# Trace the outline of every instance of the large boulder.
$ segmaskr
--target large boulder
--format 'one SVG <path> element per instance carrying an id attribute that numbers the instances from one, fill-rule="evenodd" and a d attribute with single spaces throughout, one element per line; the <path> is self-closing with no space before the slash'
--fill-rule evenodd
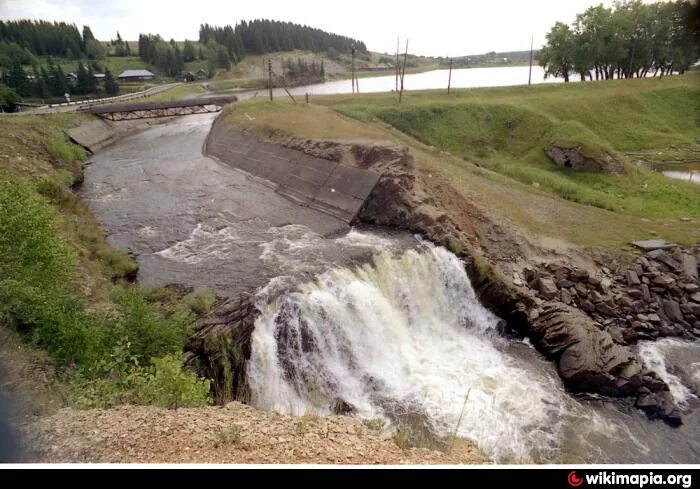
<path id="1" fill-rule="evenodd" d="M 677 407 L 667 385 L 658 376 L 645 370 L 630 349 L 617 343 L 608 332 L 598 329 L 589 317 L 579 310 L 560 304 L 549 304 L 544 307 L 542 312 L 530 322 L 530 333 L 535 345 L 540 352 L 556 362 L 558 372 L 568 389 L 575 392 L 587 392 L 619 397 L 637 397 L 637 407 L 645 411 L 650 418 L 659 418 L 673 426 L 682 425 L 681 412 Z"/>
<path id="2" fill-rule="evenodd" d="M 580 392 L 595 392 L 615 396 L 626 396 L 634 393 L 641 382 L 641 367 L 630 350 L 614 342 L 610 334 L 597 328 L 588 316 L 576 309 L 564 305 L 552 304 L 545 306 L 540 315 L 531 322 L 531 335 L 539 350 L 547 356 L 556 361 L 559 374 L 569 389 Z"/>

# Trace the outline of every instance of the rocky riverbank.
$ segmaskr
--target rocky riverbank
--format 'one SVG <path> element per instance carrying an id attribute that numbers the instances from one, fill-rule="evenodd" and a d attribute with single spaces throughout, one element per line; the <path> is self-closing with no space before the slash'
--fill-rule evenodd
<path id="1" fill-rule="evenodd" d="M 272 131 L 263 131 L 258 137 L 312 156 L 379 172 L 383 175 L 357 215 L 356 221 L 405 229 L 422 234 L 435 243 L 446 247 L 464 259 L 466 268 L 482 302 L 507 321 L 509 329 L 531 338 L 539 351 L 555 363 L 562 380 L 571 391 L 594 393 L 615 397 L 630 397 L 652 418 L 661 418 L 675 427 L 682 422 L 682 412 L 677 408 L 668 386 L 657 374 L 645 368 L 630 347 L 638 340 L 675 336 L 694 339 L 699 331 L 698 310 L 697 250 L 653 250 L 628 268 L 596 268 L 592 259 L 583 257 L 582 261 L 589 265 L 586 269 L 563 265 L 560 257 L 550 256 L 540 263 L 527 258 L 534 253 L 530 243 L 489 219 L 454 190 L 449 183 L 417 167 L 407 148 L 393 145 L 303 139 Z M 519 269 L 514 263 L 527 263 Z"/>

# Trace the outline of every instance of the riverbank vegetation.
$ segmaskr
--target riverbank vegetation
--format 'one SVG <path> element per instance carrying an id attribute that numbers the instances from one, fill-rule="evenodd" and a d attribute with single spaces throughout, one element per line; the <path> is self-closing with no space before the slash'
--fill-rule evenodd
<path id="1" fill-rule="evenodd" d="M 671 2 L 644 3 L 640 0 L 631 0 L 617 3 L 611 9 L 601 5 L 591 7 L 577 17 L 573 26 L 558 21 L 547 35 L 547 43 L 539 53 L 539 62 L 545 69 L 547 75 L 563 77 L 567 83 L 571 74 L 578 74 L 582 80 L 608 80 L 614 78 L 635 78 L 685 72 L 700 56 L 700 35 L 697 24 L 697 5 L 688 0 L 678 0 Z"/>
<path id="2" fill-rule="evenodd" d="M 211 307 L 210 298 L 199 293 L 180 299 L 158 291 L 144 290 L 131 283 L 137 269 L 136 263 L 125 253 L 109 246 L 99 224 L 73 190 L 82 177 L 83 150 L 68 141 L 62 132 L 80 121 L 82 116 L 62 115 L 4 118 L 0 143 L 3 165 L 0 171 L 0 327 L 16 330 L 26 341 L 50 354 L 61 378 L 72 387 L 72 402 L 86 406 L 107 406 L 119 403 L 153 404 L 168 407 L 204 405 L 210 402 L 209 383 L 182 369 L 181 352 L 190 324 Z"/>

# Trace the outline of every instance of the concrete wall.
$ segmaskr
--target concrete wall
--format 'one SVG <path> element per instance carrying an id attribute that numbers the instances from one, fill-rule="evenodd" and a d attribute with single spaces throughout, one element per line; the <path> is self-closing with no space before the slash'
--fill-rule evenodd
<path id="1" fill-rule="evenodd" d="M 118 135 L 116 131 L 107 123 L 101 119 L 95 119 L 82 123 L 80 126 L 69 129 L 67 132 L 70 139 L 77 144 L 89 150 L 93 153 L 114 141 Z"/>
<path id="2" fill-rule="evenodd" d="M 262 179 L 273 185 L 278 193 L 297 202 L 302 205 L 310 207 L 350 223 L 360 209 L 378 181 L 381 175 L 373 171 L 360 169 L 334 162 L 309 156 L 299 151 L 285 148 L 275 144 L 260 141 L 255 137 L 227 127 L 220 117 L 216 119 L 205 145 L 205 154 Z"/>

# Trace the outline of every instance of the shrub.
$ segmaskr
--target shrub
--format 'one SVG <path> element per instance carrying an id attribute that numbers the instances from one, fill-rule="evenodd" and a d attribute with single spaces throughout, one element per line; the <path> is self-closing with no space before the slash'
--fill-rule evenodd
<path id="1" fill-rule="evenodd" d="M 106 271 L 106 274 L 113 279 L 120 279 L 124 278 L 129 279 L 133 278 L 138 269 L 138 264 L 126 253 L 120 250 L 111 248 L 106 248 L 99 251 L 100 261 Z"/>
<path id="2" fill-rule="evenodd" d="M 366 419 L 362 420 L 363 425 L 369 429 L 373 431 L 382 431 L 385 426 L 385 420 L 378 418 L 374 419 Z"/>
<path id="3" fill-rule="evenodd" d="M 213 292 L 206 290 L 197 290 L 184 297 L 182 302 L 184 307 L 186 308 L 186 313 L 190 313 L 196 316 L 205 316 L 210 312 L 215 301 L 215 296 Z"/>
<path id="4" fill-rule="evenodd" d="M 154 306 L 148 303 L 145 295 L 138 288 L 131 288 L 126 290 L 116 289 L 112 297 L 117 307 L 117 317 L 114 318 L 115 326 L 113 334 L 118 337 L 127 337 L 131 342 L 131 351 L 140 363 L 145 363 L 152 358 L 158 358 L 168 354 L 181 351 L 183 347 L 186 322 L 185 318 L 177 315 L 167 319 L 162 317 Z"/>
<path id="5" fill-rule="evenodd" d="M 210 380 L 198 378 L 195 374 L 183 370 L 180 354 L 167 355 L 161 358 L 152 360 L 153 366 L 141 366 L 136 357 L 131 354 L 131 344 L 126 340 L 122 340 L 114 348 L 108 359 L 102 362 L 103 375 L 96 380 L 84 379 L 78 382 L 78 402 L 82 407 L 95 408 L 105 408 L 124 403 L 142 405 L 154 405 L 173 409 L 183 407 L 199 407 L 211 404 Z"/>
<path id="6" fill-rule="evenodd" d="M 145 376 L 141 377 L 142 381 L 137 386 L 137 396 L 142 402 L 172 409 L 183 407 L 198 407 L 211 404 L 210 390 L 211 384 L 209 380 L 199 378 L 193 373 L 187 372 L 182 369 L 181 358 L 179 354 L 173 354 L 153 360 L 153 366 Z"/>
<path id="7" fill-rule="evenodd" d="M 69 205 L 74 205 L 76 199 L 72 192 L 68 191 L 62 184 L 50 179 L 44 179 L 37 184 L 37 192 L 48 199 L 52 203 L 61 207 Z"/>
<path id="8" fill-rule="evenodd" d="M 241 438 L 241 428 L 237 425 L 232 425 L 230 427 L 218 430 L 216 434 L 216 446 L 223 445 L 227 445 L 236 444 L 240 442 Z"/>
<path id="9" fill-rule="evenodd" d="M 78 146 L 67 141 L 65 136 L 60 132 L 50 139 L 46 146 L 47 151 L 52 158 L 65 163 L 71 163 L 75 161 L 84 161 L 86 157 L 84 150 Z"/>

